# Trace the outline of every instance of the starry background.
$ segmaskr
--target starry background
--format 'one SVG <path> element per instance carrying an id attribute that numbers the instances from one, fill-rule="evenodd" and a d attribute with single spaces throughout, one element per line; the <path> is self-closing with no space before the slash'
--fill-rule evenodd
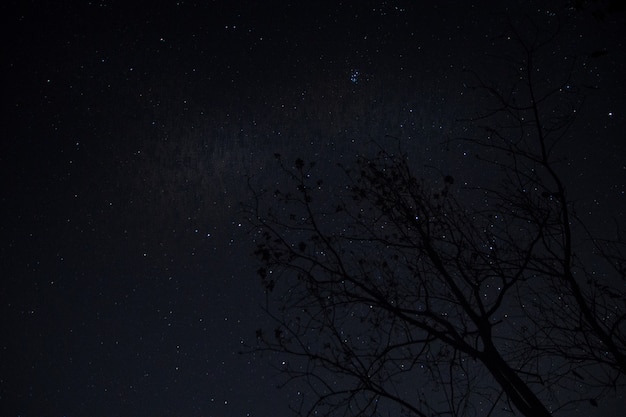
<path id="1" fill-rule="evenodd" d="M 281 359 L 238 354 L 267 321 L 260 309 L 263 297 L 238 203 L 247 197 L 246 177 L 252 176 L 256 184 L 281 185 L 271 156 L 276 152 L 314 160 L 349 161 L 371 141 L 394 135 L 413 154 L 416 166 L 436 165 L 462 176 L 477 176 L 466 148 L 442 150 L 441 143 L 458 131 L 456 119 L 476 113 L 462 70 L 467 67 L 497 78 L 484 54 L 494 51 L 494 38 L 506 30 L 507 18 L 518 23 L 526 13 L 560 20 L 564 28 L 552 53 L 555 63 L 577 55 L 576 76 L 588 97 L 565 171 L 584 203 L 585 214 L 594 219 L 613 217 L 623 222 L 626 150 L 624 136 L 626 104 L 624 12 L 611 10 L 601 19 L 593 15 L 597 2 L 580 11 L 568 8 L 568 2 L 457 2 L 363 1 L 356 2 L 158 1 L 83 1 L 67 2 L 17 1 L 3 3 L 3 137 L 0 153 L 2 176 L 0 278 L 1 323 L 0 362 L 0 410 L 7 416 L 285 416 L 292 391 L 279 389 L 271 363 Z M 595 221 L 597 229 L 610 231 L 613 223 Z"/>

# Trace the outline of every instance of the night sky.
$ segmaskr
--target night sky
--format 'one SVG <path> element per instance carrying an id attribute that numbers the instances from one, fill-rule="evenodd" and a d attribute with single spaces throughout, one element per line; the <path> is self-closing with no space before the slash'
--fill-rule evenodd
<path id="1" fill-rule="evenodd" d="M 435 166 L 460 178 L 489 178 L 489 173 L 473 171 L 473 158 L 463 146 L 445 150 L 441 144 L 462 130 L 457 120 L 478 113 L 480 101 L 472 100 L 465 68 L 498 80 L 487 56 L 505 51 L 497 39 L 510 22 L 528 28 L 524 15 L 562 24 L 544 73 L 573 69 L 572 87 L 584 91 L 587 99 L 567 148 L 571 151 L 563 171 L 595 229 L 611 232 L 615 220 L 623 225 L 626 194 L 626 77 L 625 12 L 609 10 L 601 18 L 592 12 L 606 2 L 573 11 L 567 1 L 537 2 L 440 1 L 269 2 L 234 1 L 87 1 L 61 2 L 15 1 L 3 3 L 3 130 L 0 154 L 2 174 L 0 245 L 0 414 L 7 416 L 284 416 L 293 393 L 289 388 L 279 390 L 273 365 L 282 359 L 240 353 L 245 343 L 254 343 L 255 330 L 268 322 L 261 308 L 264 298 L 239 202 L 249 197 L 247 181 L 279 187 L 284 179 L 275 173 L 274 152 L 312 160 L 349 162 L 373 140 L 384 144 L 392 135 L 413 155 L 416 166 Z"/>

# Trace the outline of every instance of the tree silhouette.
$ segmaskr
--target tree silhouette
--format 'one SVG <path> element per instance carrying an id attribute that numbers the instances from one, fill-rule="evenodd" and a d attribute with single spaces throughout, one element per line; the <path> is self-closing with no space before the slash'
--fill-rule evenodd
<path id="1" fill-rule="evenodd" d="M 569 136 L 583 97 L 564 83 L 536 78 L 536 60 L 552 39 L 528 39 L 513 31 L 506 37 L 521 46 L 521 58 L 504 57 L 502 63 L 515 73 L 506 89 L 474 77 L 489 110 L 466 121 L 474 133 L 458 140 L 479 150 L 478 159 L 499 179 L 481 187 L 458 187 L 450 174 L 435 180 L 418 179 L 408 155 L 380 147 L 372 156 L 359 156 L 353 165 L 340 167 L 346 181 L 342 187 L 315 179 L 315 164 L 297 159 L 292 167 L 276 156 L 292 187 L 270 192 L 257 192 L 249 212 L 261 265 L 259 272 L 268 296 L 266 309 L 277 324 L 271 335 L 259 329 L 255 350 L 273 352 L 285 358 L 280 368 L 290 382 L 303 382 L 307 388 L 296 403 L 299 415 L 378 415 L 384 413 L 417 416 L 452 416 L 493 415 L 503 410 L 528 416 L 549 416 L 579 405 L 597 406 L 600 399 L 623 387 L 626 370 L 625 258 L 623 239 L 598 240 L 577 213 L 561 173 L 560 143 Z M 609 272 L 603 279 L 593 272 L 599 263 Z"/>

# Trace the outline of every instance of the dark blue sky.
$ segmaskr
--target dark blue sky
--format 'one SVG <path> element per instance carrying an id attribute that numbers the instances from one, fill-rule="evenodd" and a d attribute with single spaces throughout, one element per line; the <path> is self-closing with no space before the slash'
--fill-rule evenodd
<path id="1" fill-rule="evenodd" d="M 458 132 L 457 118 L 475 113 L 462 69 L 471 68 L 497 79 L 485 54 L 502 51 L 493 39 L 506 28 L 507 17 L 517 23 L 526 12 L 563 21 L 562 33 L 554 48 L 555 62 L 576 54 L 575 88 L 587 88 L 589 102 L 572 143 L 568 173 L 591 211 L 623 219 L 626 150 L 623 141 L 625 104 L 623 11 L 610 14 L 600 22 L 587 11 L 573 11 L 556 1 L 552 10 L 519 2 L 441 2 L 423 7 L 408 1 L 333 2 L 330 6 L 307 2 L 137 2 L 19 2 L 3 3 L 2 19 L 6 30 L 3 55 L 5 128 L 0 153 L 2 169 L 1 281 L 0 406 L 5 416 L 285 416 L 291 390 L 277 390 L 270 359 L 238 354 L 244 341 L 253 341 L 255 329 L 267 323 L 260 308 L 263 295 L 237 203 L 246 198 L 246 174 L 263 183 L 280 184 L 272 168 L 273 152 L 324 160 L 350 160 L 368 141 L 394 135 L 416 157 L 416 164 L 431 164 L 479 179 L 462 147 L 442 152 L 440 142 Z M 595 58 L 590 55 L 605 48 L 607 53 Z"/>

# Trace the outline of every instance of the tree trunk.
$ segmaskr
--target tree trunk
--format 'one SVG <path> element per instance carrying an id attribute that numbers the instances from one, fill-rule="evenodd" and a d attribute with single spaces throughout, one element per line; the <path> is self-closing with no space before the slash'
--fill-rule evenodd
<path id="1" fill-rule="evenodd" d="M 507 395 L 510 400 L 523 415 L 529 417 L 550 417 L 551 414 L 541 401 L 523 380 L 519 376 L 514 369 L 507 364 L 493 344 L 489 344 L 479 358 L 499 384 Z"/>

